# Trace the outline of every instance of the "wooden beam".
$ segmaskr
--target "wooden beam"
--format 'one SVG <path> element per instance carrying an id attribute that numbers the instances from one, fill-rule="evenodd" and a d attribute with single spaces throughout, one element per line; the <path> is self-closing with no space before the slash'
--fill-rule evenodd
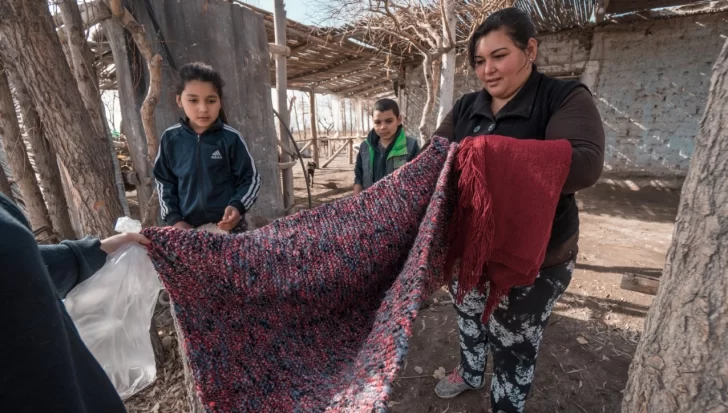
<path id="1" fill-rule="evenodd" d="M 325 80 L 313 82 L 311 85 L 318 86 L 322 84 L 336 81 L 345 78 L 350 77 L 350 76 L 364 72 L 377 70 L 373 68 L 368 66 L 363 68 L 357 69 L 350 72 L 343 73 L 334 77 Z"/>
<path id="2" fill-rule="evenodd" d="M 362 95 L 361 96 L 362 98 L 366 98 L 379 99 L 383 97 L 389 96 L 393 95 L 393 91 L 391 91 L 388 87 L 384 86 L 378 88 L 374 88 L 369 92 Z"/>
<path id="3" fill-rule="evenodd" d="M 361 90 L 376 86 L 383 83 L 387 82 L 391 82 L 391 79 L 382 78 L 378 76 L 377 78 L 368 80 L 352 86 L 345 88 L 334 90 L 333 92 L 337 94 L 344 95 L 351 94 Z"/>
<path id="4" fill-rule="evenodd" d="M 286 29 L 288 35 L 304 38 L 307 43 L 329 48 L 334 51 L 340 52 L 352 56 L 365 57 L 381 59 L 387 55 L 381 51 L 373 52 L 366 48 L 346 41 L 352 35 L 340 36 L 335 36 L 328 35 L 324 38 L 317 36 L 313 33 L 304 31 L 288 25 Z M 393 65 L 403 59 L 400 54 L 393 53 L 389 53 L 389 58 Z M 274 27 L 274 23 L 268 19 L 264 19 L 265 26 Z"/>
<path id="5" fill-rule="evenodd" d="M 326 66 L 298 74 L 289 77 L 289 81 L 301 79 L 309 76 L 325 72 L 337 68 L 353 61 L 364 60 L 368 61 L 371 59 L 367 59 L 360 57 L 355 56 L 347 58 Z"/>
<path id="6" fill-rule="evenodd" d="M 310 143 L 312 144 L 313 150 L 313 161 L 317 166 L 319 163 L 319 154 L 317 138 L 317 126 L 316 107 L 315 90 L 316 89 L 312 88 L 309 93 L 310 99 L 310 108 L 309 108 L 312 139 Z"/>
<path id="7" fill-rule="evenodd" d="M 277 140 L 277 145 L 286 153 L 292 158 L 294 158 L 297 156 L 294 150 L 289 149 L 289 147 L 288 146 L 283 144 L 280 140 Z"/>
<path id="8" fill-rule="evenodd" d="M 290 169 L 294 166 L 296 165 L 297 161 L 294 160 L 294 161 L 287 162 L 278 164 L 280 170 L 286 170 Z"/>
<path id="9" fill-rule="evenodd" d="M 611 0 L 605 9 L 607 14 L 620 14 L 652 9 L 687 5 L 699 2 L 703 0 L 639 0 L 641 1 L 633 0 Z"/>
<path id="10" fill-rule="evenodd" d="M 313 141 L 314 140 L 308 140 L 304 146 L 300 148 L 301 153 L 302 152 L 308 148 L 308 147 L 312 145 Z"/>
<path id="11" fill-rule="evenodd" d="M 656 296 L 660 281 L 660 277 L 654 277 L 638 274 L 624 274 L 621 281 L 620 288 L 627 290 L 638 292 Z"/>
<path id="12" fill-rule="evenodd" d="M 334 152 L 334 154 L 327 160 L 325 162 L 321 167 L 321 169 L 325 168 L 328 165 L 337 157 L 339 153 L 344 152 L 342 151 L 348 147 L 348 145 L 344 144 Z"/>
<path id="13" fill-rule="evenodd" d="M 283 56 L 288 57 L 291 55 L 291 51 L 289 47 L 287 46 L 283 46 L 273 43 L 269 43 L 269 51 L 274 54 Z"/>
<path id="14" fill-rule="evenodd" d="M 355 138 L 350 138 L 347 145 L 348 149 L 349 160 L 349 164 L 354 164 L 354 145 L 353 143 Z"/>
<path id="15" fill-rule="evenodd" d="M 286 163 L 291 161 L 291 156 L 288 154 L 292 152 L 288 144 L 289 138 L 286 134 L 286 129 L 290 122 L 290 118 L 287 107 L 287 70 L 286 57 L 279 54 L 275 56 L 275 73 L 277 98 L 276 105 L 279 116 L 279 143 L 283 145 L 286 149 L 281 154 L 281 163 Z M 287 23 L 285 5 L 284 0 L 274 0 L 275 42 L 281 47 L 286 47 L 287 39 Z M 286 210 L 295 204 L 294 194 L 293 175 L 291 169 L 284 169 L 282 173 L 283 197 L 283 205 Z"/>

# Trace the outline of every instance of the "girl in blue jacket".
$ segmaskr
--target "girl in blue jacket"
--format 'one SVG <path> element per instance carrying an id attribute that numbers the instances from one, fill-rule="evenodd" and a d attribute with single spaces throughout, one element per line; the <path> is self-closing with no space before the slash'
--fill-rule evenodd
<path id="1" fill-rule="evenodd" d="M 177 105 L 184 110 L 185 117 L 177 124 L 169 128 L 163 133 L 154 167 L 154 174 L 159 195 L 161 215 L 167 224 L 182 229 L 192 229 L 208 223 L 215 223 L 220 229 L 235 233 L 246 231 L 244 215 L 255 204 L 260 188 L 260 177 L 245 140 L 238 131 L 227 125 L 222 104 L 224 82 L 218 72 L 210 66 L 203 63 L 189 63 L 180 68 L 180 80 L 176 93 Z"/>

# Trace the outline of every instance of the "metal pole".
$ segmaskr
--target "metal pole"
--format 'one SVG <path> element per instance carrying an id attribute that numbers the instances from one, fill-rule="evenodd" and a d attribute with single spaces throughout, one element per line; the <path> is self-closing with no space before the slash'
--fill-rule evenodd
<path id="1" fill-rule="evenodd" d="M 281 152 L 281 163 L 286 163 L 291 161 L 289 154 L 291 150 L 286 134 L 285 125 L 289 124 L 290 117 L 287 106 L 287 79 L 286 56 L 282 54 L 275 53 L 276 73 L 276 82 L 277 100 L 276 109 L 280 116 L 278 130 L 280 143 L 289 149 Z M 275 0 L 274 16 L 275 24 L 275 44 L 281 47 L 286 47 L 286 21 L 285 0 Z M 283 197 L 284 210 L 290 211 L 294 203 L 293 180 L 293 173 L 291 169 L 286 169 L 281 171 L 282 175 Z"/>

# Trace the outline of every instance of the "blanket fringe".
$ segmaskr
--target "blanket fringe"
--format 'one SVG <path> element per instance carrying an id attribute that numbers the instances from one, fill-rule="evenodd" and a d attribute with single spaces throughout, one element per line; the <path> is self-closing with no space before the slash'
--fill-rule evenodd
<path id="1" fill-rule="evenodd" d="M 486 284 L 485 270 L 486 264 L 491 255 L 494 235 L 494 220 L 492 208 L 492 198 L 488 190 L 483 166 L 486 161 L 484 152 L 476 149 L 473 144 L 474 139 L 468 138 L 460 146 L 455 169 L 461 172 L 458 181 L 458 202 L 448 232 L 448 240 L 450 246 L 446 263 L 446 271 L 448 282 L 452 279 L 454 273 L 453 269 L 457 266 L 458 288 L 456 299 L 460 304 L 466 293 L 477 287 L 483 292 Z"/>

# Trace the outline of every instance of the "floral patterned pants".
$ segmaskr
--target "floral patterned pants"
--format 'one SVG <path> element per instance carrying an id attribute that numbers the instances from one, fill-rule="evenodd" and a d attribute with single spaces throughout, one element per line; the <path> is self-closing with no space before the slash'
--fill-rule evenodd
<path id="1" fill-rule="evenodd" d="M 455 303 L 458 319 L 463 377 L 466 383 L 475 388 L 483 387 L 488 352 L 492 352 L 494 373 L 491 385 L 490 399 L 493 413 L 523 413 L 526 399 L 532 384 L 539 345 L 553 307 L 570 283 L 575 264 L 573 260 L 541 271 L 534 284 L 529 286 L 512 288 L 508 295 L 503 298 L 486 324 L 481 321 L 486 301 L 487 295 L 474 290 L 466 294 L 461 304 Z M 450 286 L 450 293 L 454 297 L 459 286 L 455 278 Z"/>

